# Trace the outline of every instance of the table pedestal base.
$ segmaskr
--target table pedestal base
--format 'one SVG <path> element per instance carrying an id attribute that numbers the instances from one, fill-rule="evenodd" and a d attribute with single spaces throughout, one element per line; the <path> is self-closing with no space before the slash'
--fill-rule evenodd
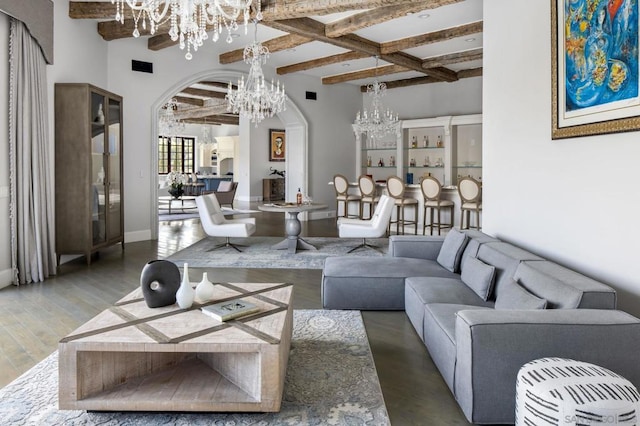
<path id="1" fill-rule="evenodd" d="M 272 246 L 273 249 L 282 250 L 288 250 L 289 253 L 296 253 L 296 250 L 317 250 L 317 248 L 311 244 L 301 238 L 297 236 L 290 236 L 282 241 Z"/>

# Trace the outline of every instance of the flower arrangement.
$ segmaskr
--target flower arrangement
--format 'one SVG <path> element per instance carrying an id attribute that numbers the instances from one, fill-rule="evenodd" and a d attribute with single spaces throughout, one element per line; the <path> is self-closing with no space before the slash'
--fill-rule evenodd
<path id="1" fill-rule="evenodd" d="M 187 177 L 183 174 L 179 173 L 175 171 L 171 171 L 173 172 L 168 173 L 166 180 L 169 186 L 168 192 L 175 198 L 178 198 L 183 195 L 184 191 L 184 186 L 187 182 Z"/>

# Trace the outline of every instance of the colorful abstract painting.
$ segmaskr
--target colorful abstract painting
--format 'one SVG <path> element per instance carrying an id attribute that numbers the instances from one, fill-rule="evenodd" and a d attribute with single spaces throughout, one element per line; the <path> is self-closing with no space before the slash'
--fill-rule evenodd
<path id="1" fill-rule="evenodd" d="M 553 88 L 558 90 L 557 97 L 557 113 L 558 127 L 567 127 L 627 118 L 640 115 L 639 79 L 638 64 L 639 55 L 638 22 L 638 0 L 555 0 L 554 20 L 554 60 L 554 71 L 558 75 Z"/>

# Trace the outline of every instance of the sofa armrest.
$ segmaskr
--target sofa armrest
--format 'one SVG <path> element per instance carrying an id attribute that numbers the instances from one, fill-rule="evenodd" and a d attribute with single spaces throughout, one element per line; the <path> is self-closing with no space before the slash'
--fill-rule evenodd
<path id="1" fill-rule="evenodd" d="M 394 235 L 389 237 L 389 248 L 388 255 L 394 257 L 402 257 L 423 259 L 436 261 L 445 237 L 398 235 Z"/>
<path id="2" fill-rule="evenodd" d="M 533 311 L 513 310 L 469 310 L 459 311 L 456 318 L 455 333 L 456 346 L 455 395 L 466 417 L 473 423 L 514 423 L 516 380 L 519 369 L 527 362 L 544 357 L 556 357 L 573 359 L 592 363 L 609 369 L 623 376 L 636 385 L 640 385 L 640 367 L 637 362 L 637 355 L 640 351 L 640 320 L 624 312 L 614 310 L 565 309 Z"/>

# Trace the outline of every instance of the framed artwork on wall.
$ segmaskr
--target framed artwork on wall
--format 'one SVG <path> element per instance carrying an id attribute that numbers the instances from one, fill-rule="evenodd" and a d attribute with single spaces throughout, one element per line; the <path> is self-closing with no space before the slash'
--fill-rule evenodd
<path id="1" fill-rule="evenodd" d="M 638 25 L 638 0 L 551 0 L 552 42 L 552 138 L 557 139 L 638 130 L 640 126 L 640 104 L 638 64 L 639 60 Z"/>
<path id="2" fill-rule="evenodd" d="M 270 129 L 269 132 L 270 136 L 269 145 L 269 161 L 275 162 L 278 161 L 282 161 L 282 162 L 286 160 L 286 147 L 285 130 Z"/>

